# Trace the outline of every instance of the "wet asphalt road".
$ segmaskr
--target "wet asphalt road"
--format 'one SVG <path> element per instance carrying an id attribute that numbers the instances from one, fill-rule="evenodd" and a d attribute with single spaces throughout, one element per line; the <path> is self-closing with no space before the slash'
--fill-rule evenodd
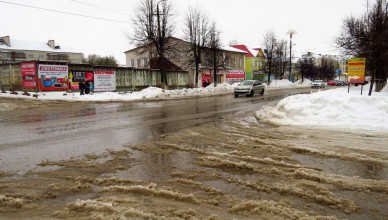
<path id="1" fill-rule="evenodd" d="M 95 102 L 80 103 L 31 101 L 10 99 L 0 99 L 0 104 L 13 106 L 12 110 L 0 112 L 0 171 L 7 172 L 15 172 L 22 174 L 34 168 L 38 163 L 48 160 L 63 160 L 88 154 L 98 154 L 110 150 L 119 150 L 129 145 L 142 143 L 158 139 L 161 135 L 202 124 L 212 122 L 217 122 L 220 118 L 231 117 L 235 114 L 251 114 L 265 104 L 276 101 L 290 95 L 312 92 L 309 88 L 299 89 L 269 90 L 264 96 L 244 97 L 234 98 L 233 94 L 220 96 L 161 101 L 135 102 L 107 102 L 103 103 Z"/>

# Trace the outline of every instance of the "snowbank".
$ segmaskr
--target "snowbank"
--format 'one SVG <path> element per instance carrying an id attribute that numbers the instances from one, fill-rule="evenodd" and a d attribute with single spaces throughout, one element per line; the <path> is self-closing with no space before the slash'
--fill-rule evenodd
<path id="1" fill-rule="evenodd" d="M 29 96 L 23 95 L 23 92 L 16 92 L 19 94 L 10 94 L 10 92 L 4 93 L 0 93 L 0 97 L 24 98 L 29 99 L 37 99 L 32 95 L 38 96 L 38 99 L 42 100 L 73 101 L 128 101 L 143 100 L 166 99 L 190 97 L 205 96 L 228 94 L 232 94 L 234 87 L 239 84 L 235 84 L 231 85 L 227 83 L 221 83 L 214 87 L 214 84 L 210 84 L 208 87 L 204 88 L 181 89 L 171 90 L 166 90 L 154 87 L 149 87 L 140 91 L 128 92 L 98 92 L 86 95 L 80 96 L 79 92 L 68 93 L 66 92 L 45 92 L 33 93 Z M 267 89 L 291 88 L 303 86 L 298 84 L 292 83 L 287 80 L 276 81 L 275 79 Z"/>
<path id="2" fill-rule="evenodd" d="M 308 94 L 297 95 L 288 97 L 282 100 L 275 106 L 268 106 L 256 112 L 256 116 L 261 120 L 263 120 L 280 125 L 290 125 L 320 127 L 365 130 L 388 130 L 388 89 L 386 88 L 379 93 L 374 92 L 372 96 L 368 96 L 369 84 L 363 88 L 363 95 L 361 95 L 361 86 L 356 87 L 352 86 L 350 92 L 347 91 L 347 87 L 343 87 L 335 89 Z"/>

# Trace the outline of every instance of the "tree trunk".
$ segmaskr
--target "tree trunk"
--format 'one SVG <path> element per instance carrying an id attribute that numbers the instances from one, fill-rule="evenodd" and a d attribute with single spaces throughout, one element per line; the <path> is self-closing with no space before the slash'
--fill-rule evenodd
<path id="1" fill-rule="evenodd" d="M 214 76 L 213 74 L 213 79 L 214 87 L 218 86 L 217 85 L 217 49 L 213 49 L 213 72 Z"/>
<path id="2" fill-rule="evenodd" d="M 199 64 L 197 61 L 195 64 L 195 80 L 194 87 L 197 88 L 198 88 L 198 84 L 199 74 Z"/>
<path id="3" fill-rule="evenodd" d="M 269 59 L 269 71 L 268 75 L 267 84 L 270 85 L 270 80 L 272 65 L 272 59 Z"/>

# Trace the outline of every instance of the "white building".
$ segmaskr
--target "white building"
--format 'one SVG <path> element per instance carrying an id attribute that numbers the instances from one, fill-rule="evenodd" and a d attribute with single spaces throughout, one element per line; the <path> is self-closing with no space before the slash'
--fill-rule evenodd
<path id="1" fill-rule="evenodd" d="M 78 52 L 70 48 L 61 45 L 56 45 L 54 40 L 50 40 L 47 42 L 38 42 L 32 41 L 11 39 L 9 36 L 0 37 L 0 63 L 9 63 L 25 61 L 56 61 L 72 63 L 82 63 L 84 57 L 83 53 Z"/>

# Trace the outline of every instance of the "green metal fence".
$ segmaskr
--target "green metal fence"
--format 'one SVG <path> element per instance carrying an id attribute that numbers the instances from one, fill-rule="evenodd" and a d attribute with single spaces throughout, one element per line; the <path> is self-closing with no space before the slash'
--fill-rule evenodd
<path id="1" fill-rule="evenodd" d="M 161 87 L 161 77 L 160 70 L 139 69 L 124 67 L 117 67 L 95 66 L 84 64 L 67 64 L 70 71 L 88 71 L 114 69 L 116 74 L 116 90 L 121 91 L 125 91 L 140 90 L 151 86 L 156 87 Z M 0 64 L 0 88 L 4 91 L 10 90 L 25 91 L 31 92 L 32 91 L 38 91 L 38 89 L 23 89 L 22 84 L 22 79 L 20 63 L 14 63 L 10 64 Z M 171 72 L 167 71 L 167 84 L 169 89 L 180 88 L 187 88 L 192 86 L 190 82 L 190 74 L 186 71 L 177 71 Z M 44 64 L 57 64 L 66 65 L 66 63 L 54 63 L 44 62 Z M 38 64 L 43 64 L 43 62 L 39 62 Z"/>

